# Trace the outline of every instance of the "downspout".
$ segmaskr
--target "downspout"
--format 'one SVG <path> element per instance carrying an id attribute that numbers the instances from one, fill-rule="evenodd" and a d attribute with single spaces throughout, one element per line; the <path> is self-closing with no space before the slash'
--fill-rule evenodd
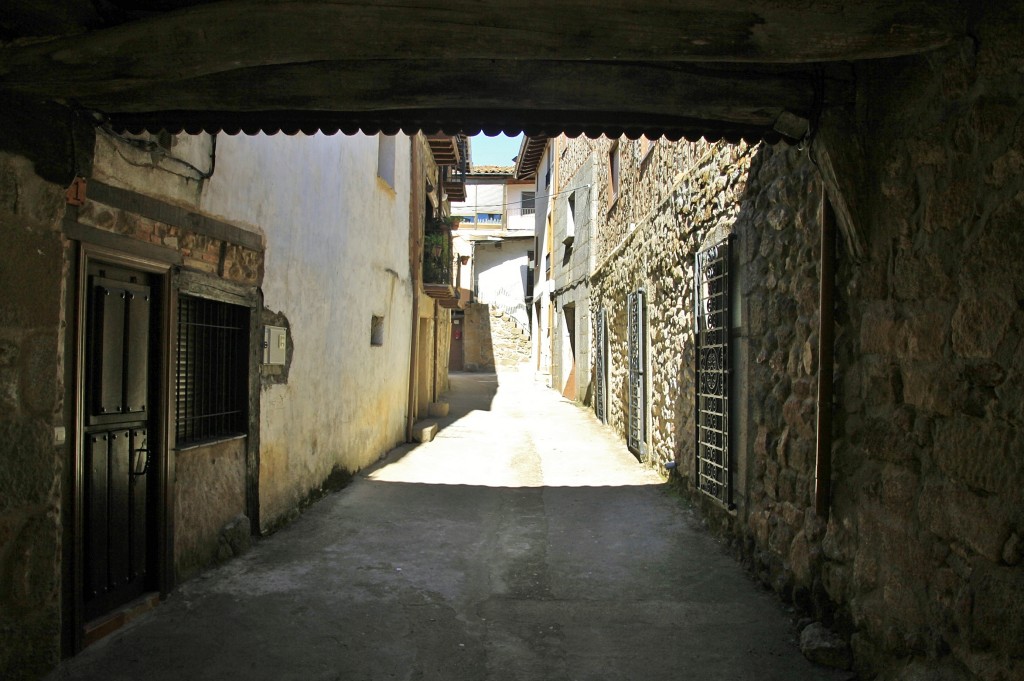
<path id="1" fill-rule="evenodd" d="M 436 402 L 438 396 L 437 387 L 438 365 L 438 348 L 440 340 L 439 335 L 439 306 L 435 300 L 433 306 L 434 311 L 433 322 L 434 331 L 433 332 L 433 363 L 431 380 L 432 384 L 431 398 L 431 402 Z"/>
<path id="2" fill-rule="evenodd" d="M 820 219 L 821 227 L 820 242 L 819 330 L 816 418 L 817 425 L 815 469 L 815 509 L 818 516 L 826 521 L 829 517 L 831 492 L 832 409 L 833 397 L 834 347 L 834 274 L 835 216 L 823 185 L 821 198 Z"/>
<path id="3" fill-rule="evenodd" d="M 412 322 L 408 390 L 406 436 L 406 442 L 413 442 L 413 430 L 416 414 L 416 399 L 418 370 L 419 302 L 421 281 L 423 217 L 425 212 L 425 206 L 421 202 L 425 200 L 422 193 L 423 185 L 420 176 L 420 162 L 419 135 L 412 137 L 411 162 L 410 239 L 409 255 L 412 296 L 411 317 Z"/>

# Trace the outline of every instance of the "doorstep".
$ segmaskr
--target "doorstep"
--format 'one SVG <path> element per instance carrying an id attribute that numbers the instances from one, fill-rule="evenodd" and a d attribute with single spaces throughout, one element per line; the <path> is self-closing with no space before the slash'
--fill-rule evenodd
<path id="1" fill-rule="evenodd" d="M 83 646 L 87 647 L 113 633 L 141 615 L 155 608 L 159 601 L 159 595 L 156 591 L 143 595 L 131 602 L 109 613 L 96 618 L 86 623 L 83 628 Z"/>

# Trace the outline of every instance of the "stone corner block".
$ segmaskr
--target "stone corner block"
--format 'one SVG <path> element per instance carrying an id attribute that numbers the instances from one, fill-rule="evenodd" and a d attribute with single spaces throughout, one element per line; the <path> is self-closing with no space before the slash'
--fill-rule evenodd
<path id="1" fill-rule="evenodd" d="M 432 441 L 436 435 L 438 428 L 437 423 L 424 421 L 414 425 L 413 430 L 413 437 L 417 442 L 424 443 Z"/>
<path id="2" fill-rule="evenodd" d="M 852 662 L 851 652 L 848 643 L 818 621 L 804 628 L 800 637 L 800 650 L 808 660 L 821 665 L 841 669 L 849 669 Z"/>

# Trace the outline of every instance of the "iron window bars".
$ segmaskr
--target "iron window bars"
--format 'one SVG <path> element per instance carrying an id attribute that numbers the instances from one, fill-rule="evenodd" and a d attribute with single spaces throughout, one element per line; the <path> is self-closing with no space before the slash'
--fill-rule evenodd
<path id="1" fill-rule="evenodd" d="M 696 254 L 695 285 L 696 398 L 697 484 L 701 491 L 726 505 L 731 504 L 729 430 L 729 239 Z"/>
<path id="2" fill-rule="evenodd" d="M 247 433 L 249 310 L 244 307 L 183 294 L 179 297 L 178 312 L 176 369 L 176 442 L 179 446 Z"/>
<path id="3" fill-rule="evenodd" d="M 627 442 L 629 448 L 642 462 L 646 455 L 646 372 L 645 293 L 643 288 L 627 295 L 627 321 L 629 362 L 628 403 L 629 408 Z"/>

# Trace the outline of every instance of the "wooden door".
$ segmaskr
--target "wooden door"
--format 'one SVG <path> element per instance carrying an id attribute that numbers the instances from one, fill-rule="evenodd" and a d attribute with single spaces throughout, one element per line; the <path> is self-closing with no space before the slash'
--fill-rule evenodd
<path id="1" fill-rule="evenodd" d="M 464 353 L 463 346 L 464 324 L 465 326 L 464 315 L 453 315 L 452 319 L 449 364 L 449 371 L 464 371 Z"/>
<path id="2" fill-rule="evenodd" d="M 155 412 L 151 380 L 155 375 L 151 340 L 155 340 L 152 274 L 92 262 L 88 269 L 85 300 L 84 413 L 82 437 L 83 505 L 83 598 L 85 619 L 93 619 L 133 599 L 152 587 L 150 576 L 153 571 L 155 497 L 153 490 L 158 449 L 151 419 Z"/>

